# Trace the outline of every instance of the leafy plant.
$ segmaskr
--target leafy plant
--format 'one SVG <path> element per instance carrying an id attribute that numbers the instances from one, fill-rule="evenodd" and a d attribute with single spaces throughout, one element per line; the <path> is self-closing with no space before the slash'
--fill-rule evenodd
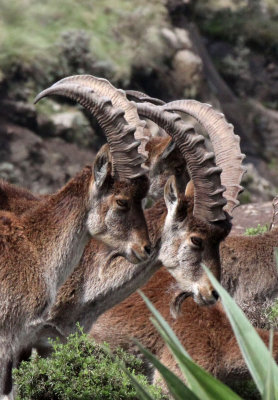
<path id="1" fill-rule="evenodd" d="M 127 376 L 119 367 L 119 362 L 123 363 L 131 376 L 136 378 L 145 389 L 147 387 L 153 399 L 163 399 L 160 389 L 147 384 L 146 377 L 142 375 L 143 367 L 141 361 L 119 349 L 111 356 L 108 346 L 102 346 L 95 344 L 83 333 L 78 332 L 70 336 L 67 343 L 63 345 L 57 341 L 53 343 L 54 351 L 51 357 L 44 359 L 37 356 L 33 358 L 30 362 L 23 362 L 18 370 L 14 370 L 15 381 L 17 388 L 17 400 L 92 400 L 106 400 L 116 399 L 123 400 L 128 399 L 133 400 L 137 400 L 136 392 Z"/>
<path id="2" fill-rule="evenodd" d="M 244 233 L 244 234 L 248 236 L 252 236 L 262 234 L 268 231 L 268 225 L 266 224 L 262 226 L 259 224 L 258 223 L 257 227 L 251 227 L 246 229 Z"/>

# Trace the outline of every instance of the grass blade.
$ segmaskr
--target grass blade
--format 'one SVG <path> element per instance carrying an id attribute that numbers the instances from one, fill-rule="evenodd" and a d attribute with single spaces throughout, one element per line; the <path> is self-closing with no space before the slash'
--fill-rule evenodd
<path id="1" fill-rule="evenodd" d="M 273 372 L 271 367 L 271 363 L 273 344 L 273 329 L 270 330 L 269 349 L 269 359 L 268 370 L 268 374 L 265 387 L 265 391 L 263 396 L 263 400 L 275 400 L 274 394 L 275 390 L 274 385 Z"/>
<path id="2" fill-rule="evenodd" d="M 232 298 L 220 284 L 209 270 L 209 269 L 204 266 L 204 268 L 210 279 L 213 285 L 221 297 L 224 308 L 229 319 L 243 356 L 256 385 L 262 397 L 265 391 L 265 384 L 267 379 L 269 364 L 272 371 L 274 382 L 274 398 L 278 398 L 278 368 L 273 358 L 269 356 L 269 351 L 254 328 L 248 320 L 240 308 L 236 304 Z"/>
<path id="3" fill-rule="evenodd" d="M 160 314 L 146 297 L 147 296 L 142 296 L 148 307 L 155 317 L 152 321 L 170 349 L 184 374 L 189 387 L 201 400 L 238 400 L 241 398 L 229 388 L 194 363 L 191 359 L 170 327 Z"/>
<path id="4" fill-rule="evenodd" d="M 278 247 L 275 247 L 274 250 L 274 255 L 276 263 L 277 268 L 278 270 Z"/>
<path id="5" fill-rule="evenodd" d="M 148 358 L 157 369 L 163 377 L 165 381 L 172 396 L 177 400 L 200 400 L 176 375 L 165 366 L 150 352 L 146 349 L 137 341 L 134 341 L 140 349 L 143 354 Z"/>
<path id="6" fill-rule="evenodd" d="M 180 342 L 170 327 L 166 322 L 159 312 L 156 309 L 146 296 L 144 294 L 142 291 L 138 290 L 139 293 L 143 299 L 149 309 L 155 318 L 158 323 L 160 327 L 163 327 L 163 329 L 167 335 L 165 336 L 167 337 L 171 337 L 171 339 L 178 349 L 179 349 L 180 353 L 189 358 L 190 358 L 189 354 L 187 352 L 181 344 Z"/>

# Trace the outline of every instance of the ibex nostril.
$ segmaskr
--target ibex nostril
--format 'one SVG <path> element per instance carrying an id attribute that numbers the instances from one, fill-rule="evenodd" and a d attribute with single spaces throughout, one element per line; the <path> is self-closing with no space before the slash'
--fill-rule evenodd
<path id="1" fill-rule="evenodd" d="M 148 245 L 144 246 L 145 253 L 146 252 L 149 256 L 151 253 L 151 246 L 149 245 Z"/>
<path id="2" fill-rule="evenodd" d="M 216 299 L 214 300 L 218 300 L 219 296 L 218 292 L 215 290 L 213 290 L 212 292 L 212 296 Z"/>

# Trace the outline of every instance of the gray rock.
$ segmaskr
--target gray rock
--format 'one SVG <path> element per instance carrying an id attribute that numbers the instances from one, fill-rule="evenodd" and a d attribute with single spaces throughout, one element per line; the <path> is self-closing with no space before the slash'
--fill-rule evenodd
<path id="1" fill-rule="evenodd" d="M 249 203 L 266 201 L 271 200 L 277 195 L 277 188 L 268 180 L 260 175 L 256 167 L 252 163 L 248 163 L 244 165 L 247 169 L 245 176 L 244 174 L 241 185 L 246 189 L 241 196 L 247 199 Z"/>
<path id="2" fill-rule="evenodd" d="M 202 62 L 199 56 L 194 53 L 190 50 L 179 50 L 175 55 L 172 62 L 173 70 L 172 76 L 175 81 L 175 84 L 180 86 L 184 88 L 194 87 L 198 87 L 202 80 Z"/>
<path id="3" fill-rule="evenodd" d="M 38 115 L 38 132 L 41 136 L 46 137 L 59 137 L 70 143 L 74 143 L 82 147 L 88 147 L 93 146 L 95 133 L 92 128 L 88 120 L 84 115 L 82 111 L 74 109 L 74 110 L 65 111 L 52 114 L 48 116 L 44 115 Z"/>
<path id="4" fill-rule="evenodd" d="M 49 138 L 44 140 L 33 132 L 29 130 L 5 121 L 1 121 L 0 128 L 0 148 L 1 150 L 0 177 L 10 182 L 27 188 L 36 193 L 50 193 L 56 191 L 87 164 L 92 164 L 95 154 L 94 152 L 79 148 L 76 144 L 66 142 L 60 138 Z"/>

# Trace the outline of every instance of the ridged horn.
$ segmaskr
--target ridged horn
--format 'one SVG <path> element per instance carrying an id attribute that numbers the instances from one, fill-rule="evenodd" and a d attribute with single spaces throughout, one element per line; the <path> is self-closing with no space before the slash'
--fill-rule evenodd
<path id="1" fill-rule="evenodd" d="M 111 151 L 113 167 L 113 173 L 116 178 L 123 179 L 131 179 L 143 175 L 147 171 L 140 165 L 146 161 L 143 156 L 137 152 L 140 142 L 134 139 L 135 127 L 128 124 L 124 117 L 124 111 L 119 108 L 113 106 L 109 98 L 103 96 L 99 96 L 91 89 L 80 85 L 66 83 L 53 86 L 43 91 L 35 98 L 35 104 L 44 97 L 51 95 L 58 95 L 68 97 L 77 102 L 94 114 L 105 134 Z"/>
<path id="2" fill-rule="evenodd" d="M 195 130 L 182 120 L 179 115 L 165 110 L 162 106 L 156 106 L 144 103 L 137 103 L 138 113 L 144 118 L 149 118 L 161 127 L 173 138 L 186 161 L 189 173 L 194 185 L 194 207 L 193 214 L 199 218 L 211 222 L 215 222 L 226 219 L 226 215 L 223 209 L 227 202 L 223 195 L 225 188 L 221 184 L 220 176 L 222 169 L 216 166 L 213 152 L 208 152 L 205 146 L 203 136 L 196 134 Z"/>
<path id="3" fill-rule="evenodd" d="M 151 97 L 142 92 L 133 90 L 126 90 L 125 92 L 127 96 L 127 98 L 131 100 L 135 100 L 137 102 L 149 102 L 156 105 L 164 105 L 165 103 L 165 102 L 159 99 Z"/>
<path id="4" fill-rule="evenodd" d="M 138 148 L 138 152 L 142 154 L 146 158 L 148 157 L 148 153 L 145 148 L 146 144 L 150 139 L 144 133 L 144 129 L 146 122 L 140 119 L 137 112 L 135 105 L 128 100 L 124 91 L 120 89 L 115 88 L 108 80 L 101 78 L 95 77 L 91 75 L 75 75 L 64 78 L 57 82 L 53 86 L 67 83 L 78 84 L 92 89 L 97 95 L 102 96 L 108 97 L 112 102 L 113 106 L 121 108 L 125 113 L 125 118 L 128 123 L 136 128 L 134 135 L 135 139 L 141 142 Z"/>
<path id="5" fill-rule="evenodd" d="M 151 97 L 144 93 L 139 91 L 131 90 L 126 90 L 125 92 L 129 100 L 137 102 L 148 102 L 155 105 L 163 105 L 166 103 L 165 102 L 159 99 Z M 151 132 L 147 126 L 145 129 L 145 133 L 148 138 L 150 139 L 152 136 Z M 163 134 L 164 133 L 166 137 L 167 135 L 164 130 Z"/>
<path id="6" fill-rule="evenodd" d="M 232 124 L 228 123 L 223 114 L 213 109 L 211 105 L 192 100 L 178 100 L 166 104 L 163 108 L 168 111 L 172 111 L 186 113 L 195 118 L 204 128 L 208 134 L 212 144 L 215 155 L 216 165 L 222 167 L 221 182 L 226 188 L 225 197 L 227 200 L 226 211 L 231 214 L 233 210 L 240 202 L 237 200 L 238 194 L 244 189 L 240 184 L 242 177 L 246 170 L 242 165 L 242 161 L 245 157 L 245 155 L 241 153 L 239 136 L 234 134 L 234 128 Z"/>
<path id="7" fill-rule="evenodd" d="M 201 103 L 195 100 L 179 100 L 171 102 L 167 104 L 165 102 L 136 91 L 126 91 L 127 96 L 139 102 L 148 102 L 156 105 L 160 103 L 164 105 L 165 110 L 185 113 L 195 118 L 204 128 L 208 134 L 212 144 L 215 155 L 216 164 L 222 168 L 221 182 L 226 188 L 225 197 L 227 200 L 226 211 L 231 214 L 234 208 L 240 204 L 237 198 L 240 192 L 244 189 L 240 184 L 242 177 L 247 170 L 241 165 L 245 155 L 241 153 L 240 144 L 240 137 L 234 133 L 234 127 L 226 121 L 225 116 L 221 113 L 213 109 L 211 105 L 205 103 Z"/>

